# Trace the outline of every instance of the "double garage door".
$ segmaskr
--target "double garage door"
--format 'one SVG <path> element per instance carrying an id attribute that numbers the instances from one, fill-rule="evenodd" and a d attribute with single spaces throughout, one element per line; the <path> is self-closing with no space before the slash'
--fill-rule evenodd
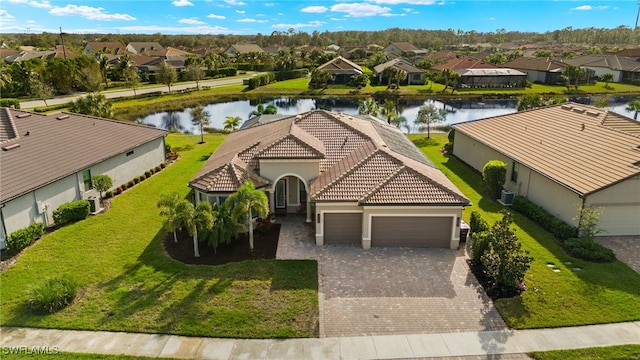
<path id="1" fill-rule="evenodd" d="M 453 217 L 396 216 L 372 216 L 371 233 L 372 246 L 377 247 L 426 247 L 449 248 L 453 223 Z M 345 244 L 360 245 L 362 238 L 362 213 L 324 213 L 324 244 Z"/>

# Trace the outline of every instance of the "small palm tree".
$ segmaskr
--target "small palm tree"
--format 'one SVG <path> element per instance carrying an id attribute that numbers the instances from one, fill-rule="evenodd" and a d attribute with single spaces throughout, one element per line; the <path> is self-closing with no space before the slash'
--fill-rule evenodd
<path id="1" fill-rule="evenodd" d="M 190 201 L 183 199 L 178 202 L 176 209 L 176 220 L 180 227 L 186 227 L 189 235 L 193 237 L 194 253 L 194 257 L 200 257 L 198 242 L 198 230 L 208 230 L 213 226 L 214 220 L 211 205 L 207 202 L 203 201 L 199 202 L 197 206 L 194 207 Z"/>
<path id="2" fill-rule="evenodd" d="M 209 125 L 209 119 L 210 115 L 202 106 L 198 106 L 192 109 L 190 113 L 192 117 L 192 124 L 198 126 L 201 134 L 201 144 L 204 143 L 203 133 L 205 126 Z"/>
<path id="3" fill-rule="evenodd" d="M 164 225 L 167 230 L 173 232 L 174 242 L 177 243 L 177 239 L 176 230 L 179 226 L 177 219 L 177 214 L 176 212 L 178 203 L 181 201 L 180 195 L 175 192 L 170 194 L 161 194 L 160 199 L 157 203 L 157 207 L 161 208 L 160 215 L 165 217 Z"/>
<path id="4" fill-rule="evenodd" d="M 229 244 L 233 240 L 238 238 L 238 225 L 233 221 L 232 212 L 229 202 L 226 202 L 221 205 L 214 205 L 213 210 L 214 223 L 212 228 L 203 234 L 203 240 L 206 241 L 209 246 L 213 247 L 215 253 L 217 253 L 217 247 L 221 244 Z"/>
<path id="5" fill-rule="evenodd" d="M 252 213 L 255 211 L 259 217 L 264 217 L 268 215 L 269 210 L 268 199 L 264 192 L 256 189 L 252 181 L 246 181 L 242 186 L 225 201 L 229 202 L 233 206 L 232 213 L 233 220 L 237 223 L 246 223 L 248 227 L 250 251 L 253 251 L 254 247 Z"/>
<path id="6" fill-rule="evenodd" d="M 225 118 L 224 125 L 224 130 L 232 131 L 236 131 L 239 127 L 241 119 L 241 117 L 237 116 L 228 116 Z"/>
<path id="7" fill-rule="evenodd" d="M 640 111 L 640 100 L 634 100 L 630 102 L 629 102 L 626 108 L 627 111 L 631 111 L 634 112 L 634 119 L 637 120 L 638 114 Z"/>
<path id="8" fill-rule="evenodd" d="M 272 104 L 268 104 L 266 107 L 261 103 L 257 105 L 256 109 L 252 111 L 249 115 L 249 117 L 257 116 L 265 114 L 277 114 L 277 110 L 276 106 Z"/>

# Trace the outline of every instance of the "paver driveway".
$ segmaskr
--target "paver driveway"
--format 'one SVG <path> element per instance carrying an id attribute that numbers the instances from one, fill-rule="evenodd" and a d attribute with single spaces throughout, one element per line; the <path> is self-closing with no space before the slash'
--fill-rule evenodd
<path id="1" fill-rule="evenodd" d="M 282 224 L 277 254 L 277 259 L 316 259 L 318 263 L 319 279 L 320 337 L 461 332 L 506 329 L 506 326 L 493 305 L 469 270 L 465 260 L 465 250 L 393 248 L 374 248 L 366 250 L 353 246 L 331 246 L 317 247 L 314 242 L 313 224 L 304 224 L 304 218 L 297 216 L 287 216 L 276 219 Z"/>

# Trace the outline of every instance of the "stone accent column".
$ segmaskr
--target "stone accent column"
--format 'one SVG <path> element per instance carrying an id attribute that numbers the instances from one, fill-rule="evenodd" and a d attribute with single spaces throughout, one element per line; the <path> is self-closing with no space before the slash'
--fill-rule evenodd
<path id="1" fill-rule="evenodd" d="M 311 207 L 310 197 L 307 192 L 306 209 L 306 222 L 309 223 L 312 221 Z"/>
<path id="2" fill-rule="evenodd" d="M 270 213 L 274 215 L 275 215 L 275 202 L 274 197 L 275 187 L 273 190 L 268 192 L 269 204 Z"/>

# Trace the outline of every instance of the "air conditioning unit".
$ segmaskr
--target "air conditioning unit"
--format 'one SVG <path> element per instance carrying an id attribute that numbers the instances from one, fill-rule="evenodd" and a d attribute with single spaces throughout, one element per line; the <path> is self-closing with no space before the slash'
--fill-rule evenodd
<path id="1" fill-rule="evenodd" d="M 503 205 L 507 206 L 511 206 L 513 202 L 513 197 L 514 199 L 515 193 L 512 191 L 506 190 L 502 190 L 501 194 L 500 203 Z"/>

